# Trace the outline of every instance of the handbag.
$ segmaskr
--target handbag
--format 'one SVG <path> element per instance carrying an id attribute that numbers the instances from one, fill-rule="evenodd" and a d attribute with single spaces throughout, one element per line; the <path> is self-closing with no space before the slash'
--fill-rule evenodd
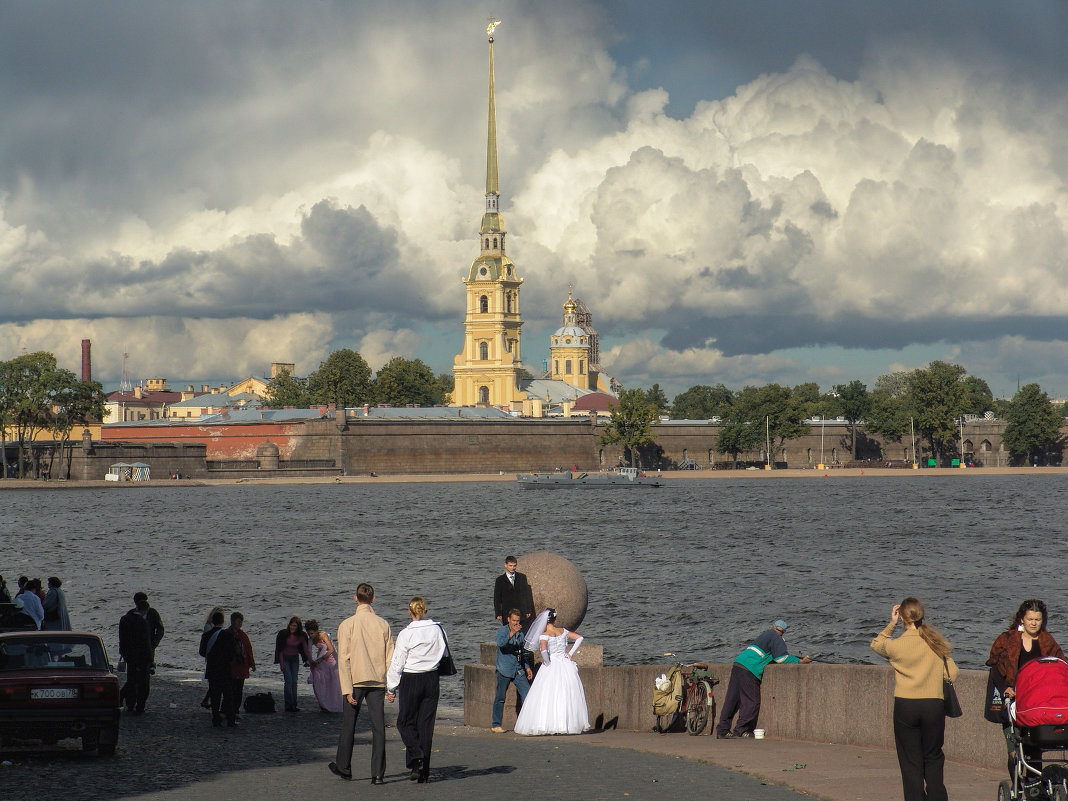
<path id="1" fill-rule="evenodd" d="M 986 689 L 984 708 L 984 718 L 989 721 L 1003 726 L 1008 724 L 1007 710 L 1004 696 L 998 688 L 998 679 L 1002 678 L 1000 672 L 996 666 L 991 666 Z"/>
<path id="2" fill-rule="evenodd" d="M 437 624 L 442 633 L 445 644 L 445 651 L 437 667 L 437 672 L 439 676 L 451 676 L 457 674 L 457 669 L 450 651 L 447 637 L 442 626 Z"/>
<path id="3" fill-rule="evenodd" d="M 943 679 L 944 708 L 946 717 L 951 718 L 961 717 L 963 713 L 957 697 L 953 683 L 948 676 L 948 663 L 945 657 L 943 657 L 945 672 Z"/>

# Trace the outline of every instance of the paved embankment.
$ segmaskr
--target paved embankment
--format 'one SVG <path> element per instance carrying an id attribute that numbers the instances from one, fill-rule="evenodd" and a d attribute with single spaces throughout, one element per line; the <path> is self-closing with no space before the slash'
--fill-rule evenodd
<path id="1" fill-rule="evenodd" d="M 570 737 L 525 738 L 464 727 L 457 709 L 440 718 L 435 743 L 433 782 L 425 788 L 409 782 L 403 769 L 403 749 L 393 725 L 387 729 L 387 784 L 379 788 L 369 785 L 369 732 L 364 721 L 359 726 L 353 764 L 356 780 L 344 783 L 326 771 L 333 756 L 340 716 L 315 713 L 313 699 L 303 696 L 301 715 L 243 715 L 239 729 L 211 728 L 209 713 L 199 707 L 202 683 L 156 680 L 145 716 L 124 718 L 118 754 L 110 759 L 78 752 L 4 754 L 11 764 L 0 768 L 0 801 L 131 799 L 174 801 L 226 799 L 348 801 L 354 798 L 399 799 L 422 793 L 436 801 L 487 801 L 516 796 L 544 799 L 717 799 L 721 801 L 785 801 L 806 796 L 839 801 L 883 801 L 901 796 L 895 755 L 888 750 L 774 740 L 718 740 L 710 736 L 609 731 Z M 949 762 L 947 776 L 950 798 L 994 798 L 1001 775 L 996 771 Z M 397 707 L 387 705 L 387 719 L 392 725 Z"/>

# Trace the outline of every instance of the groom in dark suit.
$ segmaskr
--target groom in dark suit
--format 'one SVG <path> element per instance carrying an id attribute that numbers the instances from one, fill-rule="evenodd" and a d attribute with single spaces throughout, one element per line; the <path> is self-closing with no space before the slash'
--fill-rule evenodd
<path id="1" fill-rule="evenodd" d="M 532 592 L 526 576 L 522 573 L 517 572 L 518 561 L 515 556 L 508 555 L 504 563 L 504 573 L 496 578 L 494 592 L 494 604 L 496 620 L 507 626 L 506 617 L 509 611 L 514 609 L 519 611 L 521 623 L 524 630 L 528 627 L 533 617 L 534 607 Z"/>

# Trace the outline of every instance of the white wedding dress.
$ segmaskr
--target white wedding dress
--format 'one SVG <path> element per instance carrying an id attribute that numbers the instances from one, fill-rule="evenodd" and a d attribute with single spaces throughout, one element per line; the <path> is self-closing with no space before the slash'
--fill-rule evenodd
<path id="1" fill-rule="evenodd" d="M 520 735 L 578 734 L 589 728 L 588 710 L 577 664 L 567 656 L 568 631 L 564 630 L 562 634 L 552 637 L 543 634 L 539 637 L 543 648 L 548 652 L 549 661 L 541 666 L 521 708 L 514 730 Z"/>

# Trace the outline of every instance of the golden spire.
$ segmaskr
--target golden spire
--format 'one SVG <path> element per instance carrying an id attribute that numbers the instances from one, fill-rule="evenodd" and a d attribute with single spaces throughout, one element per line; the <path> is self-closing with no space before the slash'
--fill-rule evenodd
<path id="1" fill-rule="evenodd" d="M 500 21 L 491 17 L 486 28 L 489 45 L 489 85 L 488 118 L 487 164 L 486 187 L 486 194 L 499 194 L 498 179 L 495 109 L 493 38 L 494 30 L 500 25 Z"/>

